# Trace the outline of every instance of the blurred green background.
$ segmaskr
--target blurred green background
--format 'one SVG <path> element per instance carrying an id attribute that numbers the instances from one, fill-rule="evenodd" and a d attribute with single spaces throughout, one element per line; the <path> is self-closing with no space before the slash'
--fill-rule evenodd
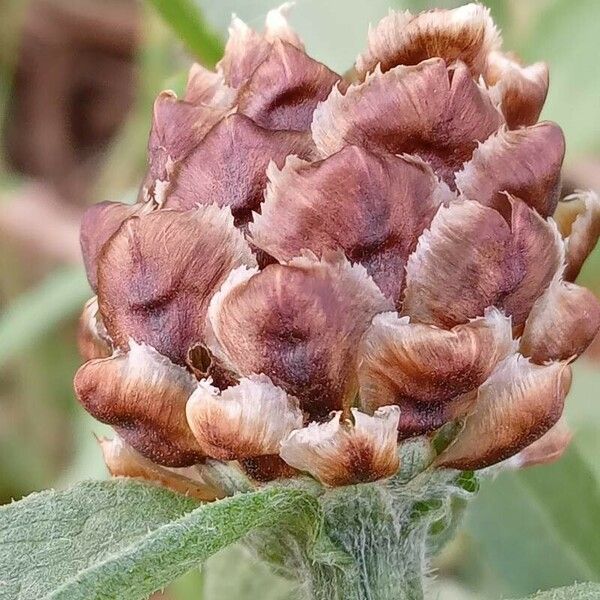
<path id="1" fill-rule="evenodd" d="M 205 27 L 203 36 L 186 36 L 186 21 L 180 22 L 187 47 L 156 12 L 177 19 L 169 0 L 155 0 L 147 5 L 130 0 L 0 0 L 0 117 L 1 121 L 0 178 L 0 504 L 45 487 L 61 487 L 80 479 L 106 476 L 92 433 L 102 433 L 102 427 L 87 417 L 74 400 L 70 381 L 79 363 L 75 341 L 76 320 L 81 306 L 90 295 L 78 254 L 77 229 L 82 209 L 92 201 L 133 198 L 144 169 L 146 142 L 153 98 L 163 88 L 181 89 L 192 52 L 207 64 L 216 59 L 232 12 L 259 29 L 273 0 L 198 0 Z M 600 344 L 599 340 L 576 366 L 575 382 L 568 401 L 567 416 L 576 436 L 565 457 L 554 465 L 507 473 L 483 483 L 481 494 L 468 510 L 465 525 L 431 568 L 438 574 L 431 596 L 442 600 L 511 598 L 578 581 L 600 581 Z M 600 188 L 600 0 L 498 0 L 486 2 L 503 31 L 506 46 L 528 61 L 547 60 L 551 69 L 551 88 L 543 117 L 559 122 L 566 132 L 568 148 L 564 179 L 565 194 L 577 188 Z M 298 0 L 291 19 L 313 56 L 342 72 L 349 67 L 365 42 L 367 28 L 393 8 L 420 9 L 461 3 L 441 0 Z M 248 598 L 281 599 L 294 595 L 290 586 L 234 548 L 178 582 L 161 597 L 173 600 Z M 581 276 L 581 282 L 600 294 L 600 249 L 595 252 Z"/>

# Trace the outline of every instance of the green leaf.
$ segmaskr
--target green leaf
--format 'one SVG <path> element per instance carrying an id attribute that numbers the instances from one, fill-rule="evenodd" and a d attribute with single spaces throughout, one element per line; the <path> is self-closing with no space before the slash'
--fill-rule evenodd
<path id="1" fill-rule="evenodd" d="M 18 297 L 3 313 L 0 317 L 0 367 L 16 355 L 25 350 L 41 336 L 50 331 L 64 320 L 78 312 L 87 298 L 91 295 L 89 285 L 81 268 L 71 268 L 55 271 L 50 274 L 35 287 Z"/>
<path id="2" fill-rule="evenodd" d="M 259 492 L 242 494 L 220 501 L 203 505 L 160 488 L 128 480 L 114 480 L 106 482 L 85 482 L 67 491 L 34 494 L 21 501 L 0 509 L 0 600 L 141 600 L 191 569 L 221 549 L 237 541 L 253 529 L 264 527 L 295 528 L 308 535 L 307 541 L 314 541 L 319 531 L 320 517 L 317 501 L 305 492 L 272 488 Z"/>
<path id="3" fill-rule="evenodd" d="M 521 600 L 598 600 L 600 597 L 600 584 L 594 583 L 583 583 L 567 587 L 542 592 Z"/>
<path id="4" fill-rule="evenodd" d="M 494 481 L 484 482 L 480 495 L 473 503 L 468 513 L 468 532 L 477 544 L 477 548 L 489 567 L 497 573 L 506 594 L 528 594 L 541 588 L 551 588 L 570 584 L 575 581 L 600 580 L 600 547 L 597 536 L 600 526 L 600 488 L 594 473 L 575 442 L 560 462 L 552 465 L 516 472 L 503 473 Z"/>
<path id="5" fill-rule="evenodd" d="M 207 66 L 213 66 L 221 57 L 223 53 L 223 45 L 220 37 L 211 31 L 209 26 L 205 21 L 202 14 L 196 4 L 191 0 L 148 0 L 169 25 L 181 40 L 189 49 L 194 54 Z"/>

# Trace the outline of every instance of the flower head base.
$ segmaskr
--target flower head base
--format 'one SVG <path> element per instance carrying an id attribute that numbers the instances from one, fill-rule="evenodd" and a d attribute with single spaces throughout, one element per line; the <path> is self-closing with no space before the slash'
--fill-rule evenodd
<path id="1" fill-rule="evenodd" d="M 399 468 L 399 446 L 415 435 L 429 441 L 449 422 L 458 433 L 434 460 L 438 468 L 479 469 L 513 457 L 512 464 L 525 465 L 559 456 L 570 436 L 557 426 L 571 381 L 570 362 L 585 350 L 600 328 L 600 305 L 591 293 L 572 283 L 600 234 L 600 202 L 591 192 L 560 202 L 560 171 L 565 149 L 562 131 L 555 123 L 537 122 L 547 92 L 548 74 L 544 64 L 524 66 L 501 51 L 501 38 L 485 7 L 472 4 L 453 10 L 391 13 L 369 32 L 368 46 L 346 79 L 309 57 L 285 18 L 286 7 L 270 12 L 262 34 L 233 19 L 225 54 L 214 73 L 194 64 L 183 99 L 165 91 L 156 99 L 149 144 L 149 167 L 137 205 L 106 203 L 91 208 L 83 221 L 81 238 L 88 277 L 97 297 L 88 303 L 81 321 L 80 346 L 86 362 L 74 378 L 79 401 L 98 419 L 113 426 L 121 439 L 102 444 L 112 472 L 142 476 L 199 495 L 197 474 L 216 461 L 230 461 L 257 479 L 308 474 L 331 487 L 391 477 Z"/>

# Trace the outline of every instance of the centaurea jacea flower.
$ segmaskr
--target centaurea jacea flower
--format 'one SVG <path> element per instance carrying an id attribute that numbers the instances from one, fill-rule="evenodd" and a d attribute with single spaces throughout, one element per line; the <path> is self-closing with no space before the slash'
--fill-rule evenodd
<path id="1" fill-rule="evenodd" d="M 600 327 L 600 304 L 590 292 L 572 282 L 600 234 L 600 201 L 590 192 L 559 202 L 564 137 L 558 124 L 538 121 L 548 88 L 548 71 L 542 63 L 526 67 L 501 51 L 501 38 L 485 7 L 472 4 L 453 10 L 391 13 L 369 32 L 368 46 L 345 78 L 308 56 L 280 10 L 269 13 L 264 32 L 256 32 L 234 18 L 225 55 L 213 73 L 195 64 L 183 99 L 165 91 L 156 99 L 149 144 L 149 167 L 137 204 L 102 203 L 89 209 L 82 226 L 82 245 L 89 281 L 97 297 L 86 306 L 81 329 L 81 348 L 87 361 L 74 378 L 79 401 L 98 419 L 113 426 L 121 439 L 103 444 L 109 468 L 120 475 L 139 458 L 131 472 L 169 485 L 169 473 L 176 477 L 174 487 L 191 489 L 206 460 L 235 461 L 255 481 L 308 474 L 330 487 L 391 478 L 400 466 L 398 447 L 417 435 L 428 441 L 451 422 L 458 426 L 449 444 L 433 461 L 438 468 L 481 469 L 519 454 L 545 435 L 559 421 L 571 379 L 570 362 L 585 350 Z M 543 443 L 532 456 L 544 461 Z"/>

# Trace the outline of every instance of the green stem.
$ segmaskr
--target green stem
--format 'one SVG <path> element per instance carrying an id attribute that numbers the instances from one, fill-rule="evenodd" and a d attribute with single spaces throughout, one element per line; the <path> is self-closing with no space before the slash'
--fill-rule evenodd
<path id="1" fill-rule="evenodd" d="M 331 492 L 322 500 L 325 516 L 325 531 L 335 546 L 349 557 L 348 563 L 343 566 L 314 562 L 310 571 L 310 597 L 316 600 L 423 600 L 423 576 L 427 567 L 425 547 L 429 522 L 423 519 L 413 520 L 407 505 L 399 506 L 387 489 L 380 485 L 365 485 L 339 493 Z"/>
<path id="2" fill-rule="evenodd" d="M 408 478 L 402 473 L 387 481 L 326 490 L 322 488 L 318 497 L 323 519 L 320 538 L 310 547 L 287 540 L 278 532 L 262 533 L 251 541 L 251 545 L 282 574 L 294 576 L 300 583 L 305 600 L 423 600 L 431 556 L 438 552 L 453 532 L 467 498 L 476 491 L 477 483 L 472 474 L 427 469 L 418 475 Z"/>

